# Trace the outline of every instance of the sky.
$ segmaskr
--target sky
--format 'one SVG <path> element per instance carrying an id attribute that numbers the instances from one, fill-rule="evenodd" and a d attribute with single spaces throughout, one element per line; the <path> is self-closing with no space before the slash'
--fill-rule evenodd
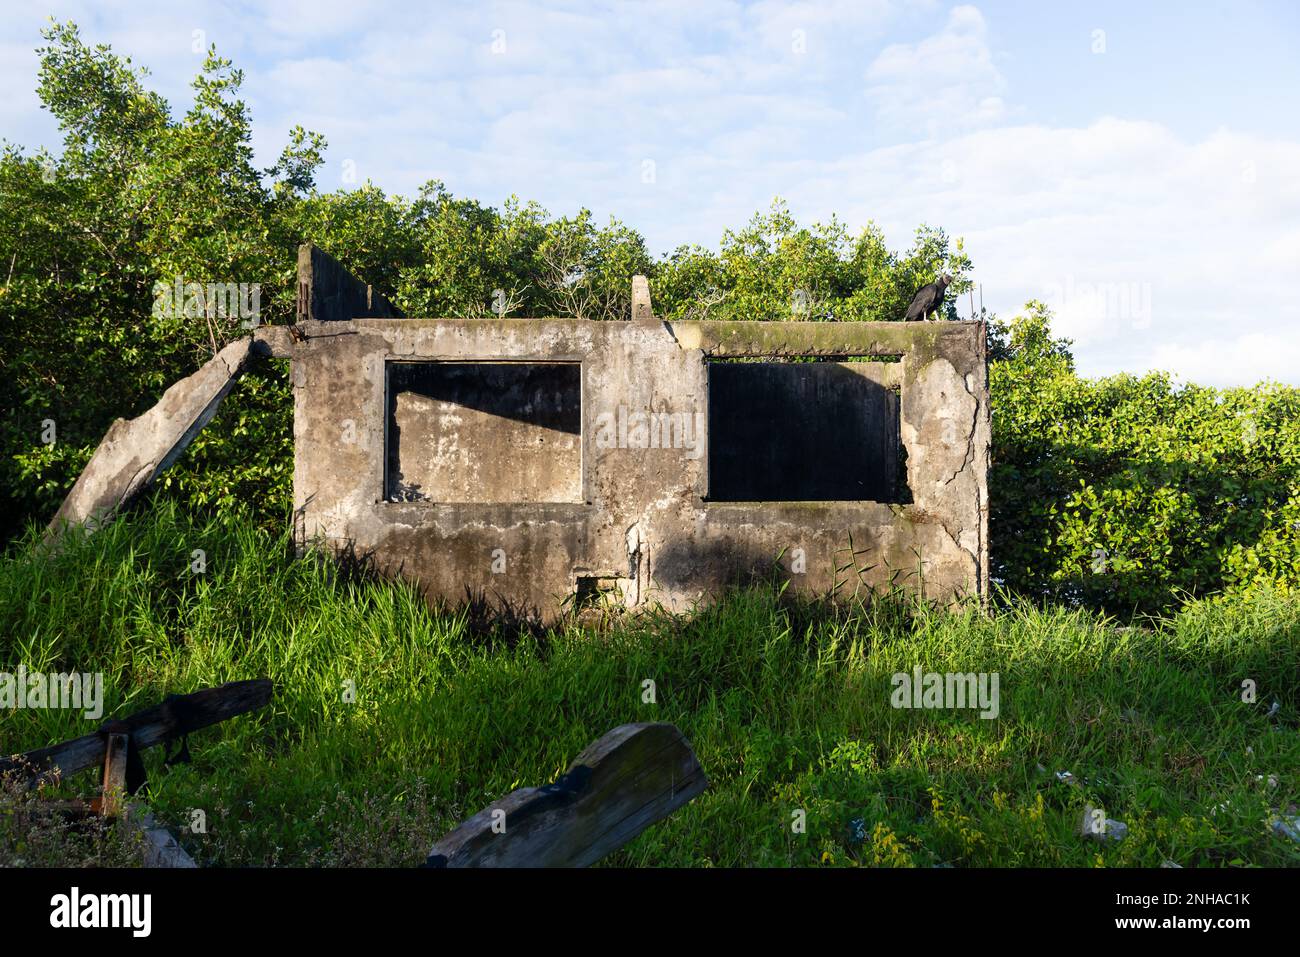
<path id="1" fill-rule="evenodd" d="M 585 207 L 639 229 L 657 255 L 684 243 L 710 246 L 782 196 L 802 223 L 837 217 L 855 231 L 875 221 L 894 248 L 905 248 L 923 222 L 962 239 L 988 310 L 1008 319 L 1034 298 L 1054 308 L 1056 332 L 1074 339 L 1078 371 L 1092 376 L 1166 369 L 1185 381 L 1231 387 L 1269 379 L 1300 385 L 1300 66 L 1300 4 L 1245 2 L 940 3 L 933 0 L 828 0 L 822 3 L 734 2 L 365 3 L 358 0 L 295 0 L 266 4 L 143 0 L 97 3 L 0 0 L 0 137 L 30 149 L 59 146 L 59 131 L 34 94 L 40 31 L 49 16 L 78 23 L 87 42 L 106 42 L 152 72 L 148 82 L 182 112 L 208 43 L 243 70 L 259 166 L 271 166 L 295 124 L 320 132 L 330 143 L 319 189 L 354 188 L 365 181 L 410 196 L 428 179 L 441 179 L 452 193 L 497 206 L 513 193 L 563 216 Z"/>

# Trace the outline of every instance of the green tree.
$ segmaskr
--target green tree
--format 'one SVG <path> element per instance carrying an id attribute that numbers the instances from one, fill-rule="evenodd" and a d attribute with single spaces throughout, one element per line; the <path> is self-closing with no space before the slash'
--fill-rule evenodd
<path id="1" fill-rule="evenodd" d="M 59 156 L 5 144 L 0 155 L 0 391 L 7 413 L 0 427 L 0 485 L 9 501 L 0 531 L 10 538 L 24 518 L 48 519 L 113 418 L 142 413 L 171 384 L 245 329 L 239 316 L 160 309 L 159 283 L 225 281 L 258 285 L 261 321 L 282 322 L 293 317 L 297 244 L 314 241 L 413 315 L 627 318 L 631 276 L 649 275 L 657 313 L 671 319 L 898 321 L 916 289 L 945 271 L 955 277 L 943 314 L 956 319 L 958 297 L 971 288 L 971 259 L 940 228 L 920 226 L 909 249 L 892 251 L 875 223 L 853 236 L 840 220 L 801 225 L 781 199 L 741 228 L 725 231 L 716 250 L 687 245 L 656 261 L 638 231 L 614 219 L 600 226 L 587 208 L 562 217 L 512 196 L 498 210 L 430 181 L 410 200 L 372 185 L 320 194 L 315 183 L 326 142 L 296 126 L 274 166 L 261 171 L 252 163 L 250 114 L 239 96 L 241 73 L 210 49 L 194 84 L 194 105 L 180 119 L 143 83 L 147 74 L 103 45 L 85 45 L 75 25 L 55 23 L 45 33 L 37 92 L 59 123 L 64 143 Z M 995 579 L 1018 592 L 1123 611 L 1163 611 L 1183 593 L 1249 588 L 1261 582 L 1296 585 L 1300 573 L 1300 390 L 1271 385 L 1224 391 L 1182 385 L 1161 374 L 1088 380 L 1076 375 L 1069 341 L 1052 336 L 1050 310 L 1032 301 L 1016 319 L 989 325 L 993 435 L 991 544 Z M 160 485 L 187 507 L 281 522 L 288 508 L 292 467 L 292 395 L 284 368 L 274 363 L 254 368 Z"/>
<path id="2" fill-rule="evenodd" d="M 955 297 L 970 288 L 970 262 L 959 239 L 952 249 L 944 231 L 924 226 L 918 229 L 913 247 L 901 255 L 889 251 L 879 228 L 871 223 L 855 239 L 838 219 L 803 227 L 796 221 L 784 201 L 777 199 L 767 213 L 756 214 L 744 229 L 724 232 L 717 254 L 698 246 L 680 246 L 658 267 L 654 289 L 656 305 L 668 318 L 706 318 L 736 320 L 900 320 L 917 289 L 947 271 L 955 278 L 943 311 L 948 318 L 956 319 Z"/>
<path id="3" fill-rule="evenodd" d="M 276 212 L 308 189 L 324 143 L 317 137 L 295 129 L 277 167 L 263 173 L 252 166 L 249 112 L 238 96 L 242 75 L 211 49 L 194 83 L 195 103 L 182 119 L 173 119 L 165 100 L 142 86 L 145 73 L 104 45 L 87 46 L 73 23 L 54 24 L 45 31 L 37 94 L 59 123 L 64 145 L 59 157 L 42 152 L 30 157 L 9 143 L 0 157 L 0 256 L 8 267 L 0 296 L 0 354 L 6 373 L 0 385 L 8 415 L 0 429 L 0 483 L 15 507 L 4 510 L 7 536 L 24 516 L 49 516 L 114 417 L 140 414 L 167 387 L 244 330 L 242 316 L 161 306 L 157 290 L 182 282 L 230 282 L 262 287 L 259 305 L 264 321 L 286 316 L 293 303 L 293 257 Z M 275 441 L 260 445 L 255 385 L 226 414 L 249 431 L 242 448 L 279 454 Z M 166 482 L 193 487 L 197 501 L 233 501 L 184 465 Z M 219 429 L 201 439 L 210 449 L 237 436 Z M 284 471 L 268 457 L 262 468 Z"/>
<path id="4" fill-rule="evenodd" d="M 1166 612 L 1185 595 L 1247 589 L 1265 581 L 1288 588 L 1300 584 L 1300 390 L 1268 383 L 1252 389 L 1220 390 L 1176 383 L 1168 374 L 1122 375 L 1092 381 L 1075 375 L 1069 341 L 1052 337 L 1049 309 L 1033 301 L 1017 320 L 992 324 L 990 377 L 994 463 L 990 479 L 993 576 L 1015 591 L 1041 598 L 1101 607 L 1118 614 Z"/>

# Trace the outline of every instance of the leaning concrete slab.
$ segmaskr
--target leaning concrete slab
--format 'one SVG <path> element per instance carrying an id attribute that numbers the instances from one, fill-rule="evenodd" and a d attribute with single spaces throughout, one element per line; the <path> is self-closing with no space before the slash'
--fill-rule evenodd
<path id="1" fill-rule="evenodd" d="M 134 420 L 115 420 L 47 529 L 48 537 L 56 537 L 72 524 L 93 528 L 109 518 L 172 464 L 210 420 L 251 357 L 290 358 L 301 335 L 296 326 L 262 326 L 251 335 L 231 343 L 194 374 L 170 387 L 154 407 Z M 401 312 L 370 286 L 356 279 L 336 260 L 310 243 L 299 248 L 297 315 L 301 321 L 334 321 L 359 317 L 399 317 Z"/>
<path id="2" fill-rule="evenodd" d="M 70 525 L 81 524 L 93 528 L 107 520 L 122 506 L 150 484 L 156 476 L 170 466 L 210 420 L 254 352 L 254 339 L 246 336 L 228 345 L 192 375 L 172 385 L 153 408 L 133 420 L 118 419 L 113 423 L 50 524 L 47 534 L 56 537 Z"/>

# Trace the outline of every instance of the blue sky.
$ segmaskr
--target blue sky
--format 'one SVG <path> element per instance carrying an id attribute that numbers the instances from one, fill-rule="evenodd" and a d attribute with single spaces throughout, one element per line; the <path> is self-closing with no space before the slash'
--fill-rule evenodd
<path id="1" fill-rule="evenodd" d="M 897 247 L 924 221 L 963 238 L 990 309 L 1009 317 L 1031 296 L 1049 301 L 1088 375 L 1166 367 L 1185 379 L 1219 385 L 1249 384 L 1266 377 L 1300 385 L 1300 311 L 1293 286 L 1300 267 L 1300 10 L 1296 3 L 947 3 L 900 0 L 810 3 L 667 2 L 412 4 L 325 0 L 278 3 L 55 3 L 47 8 L 4 0 L 0 68 L 8 94 L 0 103 L 0 136 L 28 147 L 57 146 L 57 132 L 33 94 L 40 29 L 47 15 L 79 22 L 88 41 L 107 42 L 152 69 L 151 83 L 181 110 L 201 57 L 193 48 L 209 41 L 244 70 L 261 165 L 270 165 L 296 122 L 325 134 L 331 146 L 319 186 L 330 190 L 371 180 L 389 191 L 408 193 L 437 177 L 455 193 L 497 205 L 513 193 L 563 215 L 585 206 L 640 228 L 657 253 L 687 242 L 715 245 L 724 227 L 740 225 L 779 194 L 804 221 L 837 215 L 855 230 L 874 219 Z"/>

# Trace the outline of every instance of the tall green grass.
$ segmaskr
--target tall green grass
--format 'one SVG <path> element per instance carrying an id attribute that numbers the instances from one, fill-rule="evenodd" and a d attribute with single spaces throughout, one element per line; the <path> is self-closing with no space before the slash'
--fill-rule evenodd
<path id="1" fill-rule="evenodd" d="M 192 763 L 163 768 L 160 748 L 147 753 L 150 806 L 178 830 L 202 809 L 208 833 L 182 833 L 183 844 L 204 864 L 416 864 L 436 837 L 511 788 L 550 781 L 589 742 L 624 721 L 673 721 L 691 741 L 712 783 L 706 793 L 608 860 L 618 865 L 767 866 L 834 864 L 1042 866 L 1300 864 L 1300 848 L 1266 822 L 1293 807 L 1300 793 L 1300 603 L 1266 592 L 1232 603 L 1198 603 L 1149 628 L 1120 629 L 1087 613 L 1009 603 L 991 616 L 972 608 L 943 612 L 897 598 L 834 608 L 762 587 L 741 590 L 689 616 L 654 614 L 542 631 L 474 623 L 466 612 L 432 612 L 409 586 L 344 573 L 328 561 L 293 558 L 290 541 L 232 519 L 202 523 L 162 504 L 49 550 L 30 538 L 0 559 L 0 670 L 103 671 L 109 715 L 157 704 L 163 696 L 243 678 L 269 676 L 277 687 L 271 706 L 192 736 Z M 984 721 L 973 711 L 893 709 L 891 675 L 917 665 L 934 672 L 998 672 L 1001 717 Z M 78 712 L 27 710 L 0 714 L 0 750 L 13 753 L 92 731 Z M 1127 839 L 1102 844 L 1078 834 L 1087 804 L 1128 825 Z M 64 790 L 90 794 L 96 779 L 89 773 L 64 782 Z M 191 572 L 193 550 L 206 552 L 206 572 Z M 1247 678 L 1259 689 L 1254 705 L 1241 700 Z M 646 679 L 655 681 L 656 703 L 642 701 Z M 791 829 L 797 809 L 807 814 L 804 834 Z"/>

